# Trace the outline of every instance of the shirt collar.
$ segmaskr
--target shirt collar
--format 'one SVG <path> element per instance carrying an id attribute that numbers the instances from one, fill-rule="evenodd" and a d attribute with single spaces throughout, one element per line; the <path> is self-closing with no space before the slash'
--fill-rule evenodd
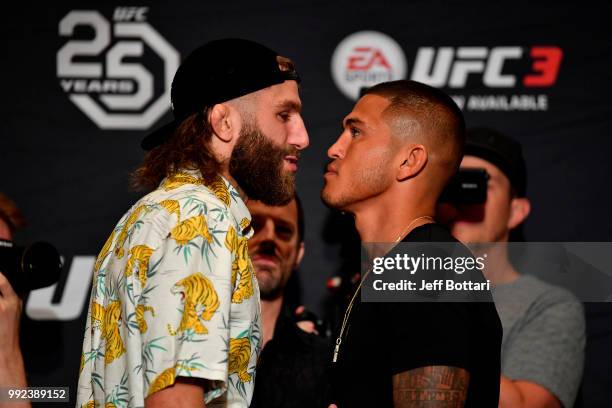
<path id="1" fill-rule="evenodd" d="M 251 216 L 245 203 L 237 190 L 226 178 L 221 175 L 218 176 L 218 180 L 210 184 L 205 183 L 199 170 L 183 169 L 178 172 L 165 178 L 161 183 L 161 187 L 172 185 L 193 184 L 204 186 L 214 194 L 227 205 L 237 225 L 239 226 L 241 235 L 250 238 L 254 233 L 251 224 Z"/>
<path id="2" fill-rule="evenodd" d="M 231 202 L 229 208 L 236 222 L 240 227 L 243 236 L 247 236 L 249 238 L 253 235 L 254 231 L 251 225 L 251 215 L 245 203 L 237 190 L 227 179 L 220 175 L 219 177 L 226 187 L 229 192 Z"/>

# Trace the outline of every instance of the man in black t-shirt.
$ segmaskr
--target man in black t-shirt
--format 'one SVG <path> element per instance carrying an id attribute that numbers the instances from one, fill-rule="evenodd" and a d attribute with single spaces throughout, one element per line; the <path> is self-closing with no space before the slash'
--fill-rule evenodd
<path id="1" fill-rule="evenodd" d="M 331 162 L 327 168 L 322 197 L 327 206 L 354 214 L 356 227 L 363 243 L 393 243 L 398 241 L 423 243 L 458 242 L 442 227 L 432 222 L 437 199 L 461 160 L 465 129 L 462 113 L 450 97 L 436 89 L 417 82 L 403 80 L 380 84 L 368 89 L 343 122 L 343 132 L 328 152 Z M 353 304 L 347 308 L 347 318 L 339 334 L 333 366 L 334 371 L 330 401 L 339 408 L 380 407 L 497 407 L 499 392 L 501 326 L 493 302 L 460 303 L 456 302 L 390 303 L 360 302 L 360 293 L 356 293 Z"/>
<path id="2" fill-rule="evenodd" d="M 293 313 L 294 303 L 289 283 L 296 273 L 305 251 L 304 238 L 304 218 L 302 206 L 297 195 L 285 206 L 270 206 L 255 200 L 249 200 L 247 206 L 252 217 L 253 236 L 248 240 L 248 248 L 257 278 L 260 293 L 263 328 L 263 347 L 258 360 L 254 395 L 249 408 L 323 408 L 324 396 L 328 386 L 328 358 L 330 351 L 329 342 L 316 335 L 312 322 L 297 321 L 297 316 Z"/>

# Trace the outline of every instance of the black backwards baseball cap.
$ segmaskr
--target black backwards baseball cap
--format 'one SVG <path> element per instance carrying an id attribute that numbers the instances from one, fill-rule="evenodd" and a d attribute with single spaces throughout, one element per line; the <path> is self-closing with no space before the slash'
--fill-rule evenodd
<path id="1" fill-rule="evenodd" d="M 298 74 L 293 70 L 284 71 L 279 68 L 278 53 L 261 44 L 249 40 L 232 38 L 211 41 L 195 49 L 180 65 L 174 77 L 171 88 L 171 101 L 174 120 L 151 133 L 142 140 L 141 147 L 147 151 L 166 142 L 183 120 L 192 114 L 200 111 L 205 107 L 220 103 L 290 80 L 300 81 Z"/>
<path id="2" fill-rule="evenodd" d="M 481 127 L 467 130 L 466 141 L 464 149 L 464 155 L 470 155 L 478 157 L 490 162 L 499 168 L 508 178 L 515 192 L 518 197 L 525 197 L 527 183 L 526 166 L 522 151 L 521 145 L 516 141 L 498 131 L 488 128 Z"/>

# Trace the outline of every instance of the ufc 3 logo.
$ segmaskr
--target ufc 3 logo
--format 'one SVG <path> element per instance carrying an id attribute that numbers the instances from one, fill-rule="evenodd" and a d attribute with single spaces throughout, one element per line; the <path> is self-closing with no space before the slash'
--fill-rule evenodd
<path id="1" fill-rule="evenodd" d="M 169 108 L 171 81 L 178 67 L 180 58 L 178 53 L 146 20 L 147 7 L 117 7 L 113 13 L 113 25 L 96 10 L 72 10 L 59 22 L 59 36 L 70 38 L 57 53 L 57 74 L 60 79 L 60 85 L 72 102 L 76 105 L 95 123 L 102 129 L 149 129 Z M 161 93 L 157 98 L 154 84 L 155 76 L 139 59 L 145 55 L 145 47 L 153 51 L 163 62 L 163 85 Z M 80 37 L 78 27 L 88 27 L 93 33 L 93 38 L 85 39 Z"/>
<path id="2" fill-rule="evenodd" d="M 541 46 L 528 48 L 528 55 L 531 61 L 530 72 L 520 79 L 515 75 L 503 73 L 504 64 L 509 60 L 518 60 L 523 58 L 524 49 L 520 47 L 505 47 L 501 46 L 492 48 L 482 47 L 441 47 L 437 49 L 430 47 L 423 47 L 418 50 L 411 78 L 417 81 L 423 82 L 436 87 L 462 88 L 466 86 L 468 75 L 481 74 L 484 85 L 493 88 L 510 88 L 516 86 L 519 79 L 524 87 L 549 87 L 555 84 L 558 75 L 563 53 L 559 47 L 553 46 Z"/>

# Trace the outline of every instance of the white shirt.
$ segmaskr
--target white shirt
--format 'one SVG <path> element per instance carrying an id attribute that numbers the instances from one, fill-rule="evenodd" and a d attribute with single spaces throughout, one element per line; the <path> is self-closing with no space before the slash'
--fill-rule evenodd
<path id="1" fill-rule="evenodd" d="M 88 317 L 86 325 L 76 406 L 91 406 L 142 407 L 147 396 L 173 384 L 178 376 L 210 379 L 205 398 L 207 407 L 248 407 L 253 393 L 256 364 L 262 341 L 259 290 L 247 249 L 247 240 L 252 234 L 250 215 L 238 192 L 222 177 L 207 187 L 197 172 L 184 171 L 164 179 L 156 190 L 139 200 L 122 218 L 112 232 L 96 261 Z"/>

